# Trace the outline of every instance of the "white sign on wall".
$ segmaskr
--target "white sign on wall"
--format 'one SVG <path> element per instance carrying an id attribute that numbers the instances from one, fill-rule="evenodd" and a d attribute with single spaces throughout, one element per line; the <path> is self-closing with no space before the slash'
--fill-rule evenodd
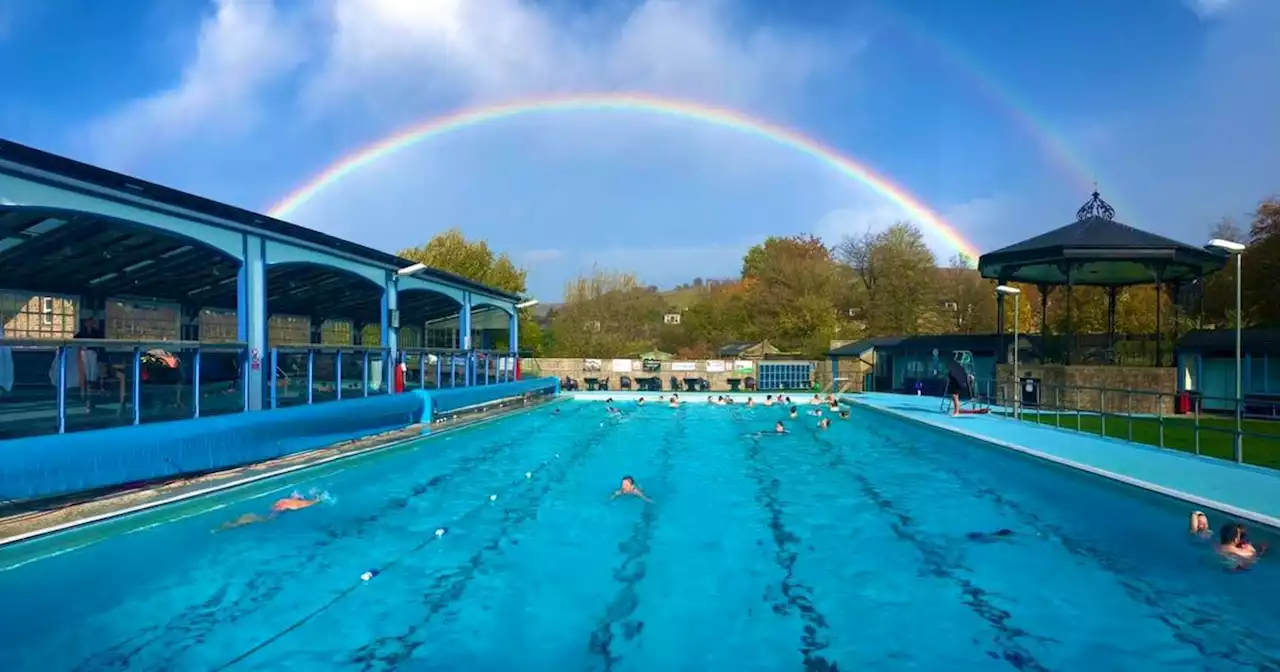
<path id="1" fill-rule="evenodd" d="M 613 372 L 624 373 L 630 373 L 633 369 L 633 362 L 629 359 L 614 359 L 611 363 L 611 369 Z"/>
<path id="2" fill-rule="evenodd" d="M 706 360 L 706 371 L 709 373 L 717 373 L 726 371 L 725 363 L 723 360 Z"/>
<path id="3" fill-rule="evenodd" d="M 698 370 L 696 362 L 672 362 L 671 367 L 671 371 L 684 372 L 690 372 Z"/>

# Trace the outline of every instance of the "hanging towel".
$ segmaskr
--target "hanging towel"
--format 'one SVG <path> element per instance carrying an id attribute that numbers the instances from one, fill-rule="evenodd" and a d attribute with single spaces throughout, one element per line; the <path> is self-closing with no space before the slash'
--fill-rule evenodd
<path id="1" fill-rule="evenodd" d="M 12 390 L 14 383 L 14 367 L 13 362 L 12 349 L 8 347 L 0 347 L 0 389 L 7 393 Z M 5 336 L 3 319 L 0 315 L 0 343 L 2 343 Z"/>
<path id="2" fill-rule="evenodd" d="M 67 350 L 66 365 L 66 375 L 65 386 L 68 390 L 80 387 L 80 370 L 83 357 L 86 382 L 92 382 L 97 380 L 97 354 L 93 349 L 77 348 L 71 348 Z M 50 367 L 49 372 L 50 384 L 56 388 L 58 384 L 58 360 L 55 355 Z"/>

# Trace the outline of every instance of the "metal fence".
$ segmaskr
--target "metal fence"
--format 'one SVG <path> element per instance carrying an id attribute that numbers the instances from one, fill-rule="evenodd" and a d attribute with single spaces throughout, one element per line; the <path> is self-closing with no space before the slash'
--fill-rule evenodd
<path id="1" fill-rule="evenodd" d="M 405 363 L 404 387 L 427 389 L 484 385 L 515 381 L 518 361 L 508 353 L 494 351 L 415 348 L 401 350 L 393 364 L 390 350 L 379 346 L 300 345 L 271 347 L 264 358 L 248 349 L 246 343 L 160 340 L 64 339 L 26 339 L 0 338 L 0 439 L 244 412 L 248 407 L 250 370 L 262 370 L 265 388 L 264 407 L 278 408 L 389 393 L 398 379 L 391 365 Z"/>
<path id="2" fill-rule="evenodd" d="M 1192 392 L 1174 393 L 1086 386 L 1056 385 L 1036 383 L 1029 389 L 1026 382 L 982 380 L 975 383 L 975 401 L 986 404 L 992 413 L 1058 428 L 1084 432 L 1212 457 L 1280 469 L 1280 401 L 1247 397 L 1243 399 L 1212 397 Z M 1227 408 L 1226 412 L 1205 412 L 1205 402 L 1213 402 L 1213 408 Z"/>

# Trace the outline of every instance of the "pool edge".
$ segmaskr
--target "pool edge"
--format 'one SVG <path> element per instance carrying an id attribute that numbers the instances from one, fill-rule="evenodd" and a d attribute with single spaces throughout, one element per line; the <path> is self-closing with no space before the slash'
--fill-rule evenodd
<path id="1" fill-rule="evenodd" d="M 960 435 L 970 439 L 1016 452 L 1141 489 L 1202 507 L 1214 510 L 1259 524 L 1280 533 L 1280 519 L 1268 515 L 1128 476 L 1043 452 L 1011 442 L 943 424 L 936 423 L 895 410 L 881 407 L 843 394 L 840 400 L 861 408 L 886 414 L 896 418 L 935 429 Z"/>

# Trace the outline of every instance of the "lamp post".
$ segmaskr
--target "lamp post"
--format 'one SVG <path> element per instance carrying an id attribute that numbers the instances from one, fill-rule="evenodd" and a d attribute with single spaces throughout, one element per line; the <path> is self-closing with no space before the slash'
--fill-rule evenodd
<path id="1" fill-rule="evenodd" d="M 1212 239 L 1207 243 L 1206 247 L 1220 251 L 1235 257 L 1236 264 L 1235 285 L 1235 415 L 1236 426 L 1234 445 L 1234 458 L 1238 463 L 1243 461 L 1242 428 L 1243 395 L 1242 376 L 1242 339 L 1241 335 L 1242 307 L 1241 295 L 1242 277 L 1242 253 L 1247 247 L 1243 244 L 1223 239 Z"/>
<path id="2" fill-rule="evenodd" d="M 1014 311 L 1013 340 L 1014 344 L 1013 361 L 1013 373 L 1015 392 L 1013 396 L 1013 411 L 1015 419 L 1020 417 L 1020 405 L 1019 358 L 1019 310 L 1021 289 L 1006 285 L 1000 285 L 995 288 L 998 294 L 1014 297 Z"/>

